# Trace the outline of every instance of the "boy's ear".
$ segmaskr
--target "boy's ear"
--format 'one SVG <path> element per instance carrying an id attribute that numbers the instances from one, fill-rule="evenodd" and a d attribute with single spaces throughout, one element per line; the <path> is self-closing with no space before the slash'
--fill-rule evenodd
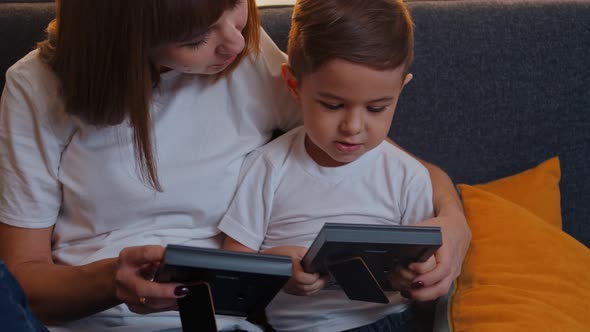
<path id="1" fill-rule="evenodd" d="M 405 87 L 413 78 L 413 74 L 411 73 L 407 73 L 405 77 L 403 82 L 402 87 Z"/>
<path id="2" fill-rule="evenodd" d="M 282 72 L 282 76 L 288 90 L 293 97 L 297 101 L 299 101 L 299 83 L 296 78 L 293 71 L 292 67 L 288 64 L 284 63 L 281 67 Z"/>

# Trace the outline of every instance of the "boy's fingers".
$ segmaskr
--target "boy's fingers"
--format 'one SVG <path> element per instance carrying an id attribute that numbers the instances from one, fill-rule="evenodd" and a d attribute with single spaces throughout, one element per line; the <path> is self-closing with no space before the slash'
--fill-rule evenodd
<path id="1" fill-rule="evenodd" d="M 303 269 L 300 263 L 300 261 L 296 261 L 294 259 L 293 263 L 293 266 L 292 277 L 298 284 L 309 285 L 310 285 L 316 282 L 320 277 L 319 273 L 306 273 Z"/>
<path id="2" fill-rule="evenodd" d="M 423 274 L 432 270 L 436 267 L 436 261 L 434 255 L 427 260 L 427 261 L 420 263 L 412 263 L 409 265 L 409 269 L 415 273 L 418 274 Z"/>
<path id="3" fill-rule="evenodd" d="M 302 294 L 309 295 L 314 293 L 322 289 L 323 288 L 321 283 L 320 282 L 316 282 L 316 283 L 308 285 L 297 285 L 300 287 L 298 287 Z"/>
<path id="4" fill-rule="evenodd" d="M 422 282 L 426 287 L 430 286 L 435 285 L 446 279 L 450 279 L 452 282 L 453 278 L 451 273 L 451 269 L 449 264 L 444 264 L 444 262 L 438 262 L 438 264 L 431 270 L 420 275 L 417 279 Z"/>
<path id="5" fill-rule="evenodd" d="M 320 278 L 319 274 L 315 273 L 312 274 L 306 273 L 302 271 L 298 271 L 293 274 L 293 278 L 298 284 L 305 285 L 311 285 L 319 281 L 321 279 Z"/>
<path id="6" fill-rule="evenodd" d="M 418 274 L 411 270 L 406 268 L 400 267 L 398 268 L 396 268 L 396 270 L 394 273 L 399 277 L 406 280 L 413 280 Z"/>

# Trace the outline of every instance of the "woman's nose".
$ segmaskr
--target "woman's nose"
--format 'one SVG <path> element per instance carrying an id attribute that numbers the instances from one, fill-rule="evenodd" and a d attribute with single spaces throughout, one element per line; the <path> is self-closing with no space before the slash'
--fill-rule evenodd
<path id="1" fill-rule="evenodd" d="M 229 26 L 223 30 L 222 35 L 222 41 L 218 48 L 218 53 L 226 55 L 234 55 L 240 53 L 244 49 L 245 45 L 245 41 L 241 31 L 233 26 Z"/>

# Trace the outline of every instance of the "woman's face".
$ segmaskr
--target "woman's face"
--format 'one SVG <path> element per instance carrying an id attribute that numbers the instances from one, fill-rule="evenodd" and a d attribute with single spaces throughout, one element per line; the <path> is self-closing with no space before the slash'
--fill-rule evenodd
<path id="1" fill-rule="evenodd" d="M 210 26 L 206 32 L 188 41 L 179 43 L 173 43 L 161 46 L 155 49 L 151 59 L 160 67 L 160 71 L 174 70 L 186 73 L 211 75 L 219 73 L 229 66 L 244 49 L 245 43 L 242 31 L 245 27 L 248 19 L 248 5 L 247 0 L 238 0 L 235 6 L 226 10 L 218 20 Z"/>

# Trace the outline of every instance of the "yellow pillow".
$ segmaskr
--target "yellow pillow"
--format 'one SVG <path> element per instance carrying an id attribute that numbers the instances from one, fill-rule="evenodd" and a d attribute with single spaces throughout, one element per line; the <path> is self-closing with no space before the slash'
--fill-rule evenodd
<path id="1" fill-rule="evenodd" d="M 472 232 L 472 241 L 464 263 L 461 276 L 455 281 L 455 288 L 450 300 L 448 313 L 449 325 L 453 331 L 501 332 L 510 331 L 574 331 L 590 331 L 590 250 L 582 244 L 556 227 L 556 213 L 559 209 L 559 192 L 554 190 L 556 176 L 559 181 L 559 161 L 555 158 L 533 169 L 515 176 L 479 186 L 460 185 L 466 216 Z"/>
<path id="2" fill-rule="evenodd" d="M 518 174 L 487 183 L 474 186 L 501 197 L 527 209 L 538 216 L 542 219 L 560 229 L 562 228 L 559 181 L 561 175 L 559 161 L 558 157 L 554 157 L 537 166 Z"/>

